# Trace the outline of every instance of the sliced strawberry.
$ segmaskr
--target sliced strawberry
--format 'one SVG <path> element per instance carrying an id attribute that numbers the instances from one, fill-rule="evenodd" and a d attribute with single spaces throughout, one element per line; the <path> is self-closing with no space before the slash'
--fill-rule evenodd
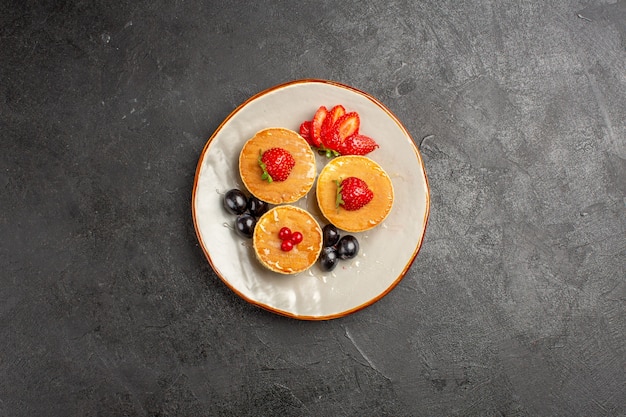
<path id="1" fill-rule="evenodd" d="M 312 121 L 304 121 L 300 126 L 299 131 L 300 135 L 310 144 L 312 144 L 311 139 L 311 135 Z"/>
<path id="2" fill-rule="evenodd" d="M 354 112 L 349 112 L 340 117 L 335 123 L 334 128 L 336 136 L 337 135 L 339 142 L 342 142 L 350 136 L 357 134 L 359 130 L 360 124 L 360 119 L 358 113 Z"/>
<path id="3" fill-rule="evenodd" d="M 346 113 L 345 108 L 341 105 L 335 105 L 329 112 L 323 123 L 321 134 L 322 143 L 326 149 L 336 150 L 337 142 L 335 133 L 334 128 L 336 122 Z"/>
<path id="4" fill-rule="evenodd" d="M 331 151 L 329 155 L 335 152 L 335 157 L 338 152 L 338 148 L 340 144 L 339 138 L 334 128 L 330 128 L 329 130 L 323 131 L 324 133 L 322 137 L 323 146 L 327 151 Z"/>
<path id="5" fill-rule="evenodd" d="M 329 112 L 329 114 L 331 118 L 331 122 L 334 126 L 334 124 L 341 116 L 343 116 L 346 112 L 345 108 L 341 105 L 335 105 Z"/>
<path id="6" fill-rule="evenodd" d="M 320 106 L 313 117 L 311 129 L 311 144 L 316 147 L 320 147 L 322 144 L 321 134 L 324 121 L 328 114 L 328 109 L 324 106 Z"/>
<path id="7" fill-rule="evenodd" d="M 367 136 L 359 134 L 354 135 L 350 136 L 340 143 L 337 150 L 341 155 L 365 155 L 373 151 L 379 147 L 379 146 L 375 140 Z"/>

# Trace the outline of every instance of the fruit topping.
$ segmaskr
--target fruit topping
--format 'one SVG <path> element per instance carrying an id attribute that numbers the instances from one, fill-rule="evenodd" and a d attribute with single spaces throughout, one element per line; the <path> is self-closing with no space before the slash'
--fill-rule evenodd
<path id="1" fill-rule="evenodd" d="M 323 247 L 327 247 L 335 245 L 338 241 L 340 237 L 338 230 L 333 224 L 328 224 L 323 227 Z"/>
<path id="2" fill-rule="evenodd" d="M 250 238 L 253 236 L 254 230 L 256 223 L 257 219 L 248 213 L 244 213 L 237 216 L 235 223 L 235 229 L 237 233 L 241 236 L 246 238 Z"/>
<path id="3" fill-rule="evenodd" d="M 349 137 L 353 135 L 358 134 L 360 126 L 360 119 L 358 113 L 354 112 L 349 112 L 351 113 L 347 113 L 337 120 L 334 126 L 334 131 L 340 143 L 347 139 Z"/>
<path id="4" fill-rule="evenodd" d="M 290 251 L 293 249 L 294 245 L 292 241 L 287 239 L 288 240 L 283 240 L 281 244 L 281 250 L 286 251 Z"/>
<path id="5" fill-rule="evenodd" d="M 379 147 L 375 140 L 359 133 L 360 125 L 360 117 L 358 113 L 354 111 L 349 112 L 341 105 L 335 105 L 329 110 L 324 106 L 320 106 L 315 113 L 312 120 L 303 122 L 300 126 L 300 135 L 307 140 L 310 145 L 318 149 L 320 154 L 325 155 L 329 157 L 341 155 L 364 155 L 371 152 Z"/>
<path id="6" fill-rule="evenodd" d="M 348 137 L 342 142 L 338 145 L 337 150 L 339 154 L 344 155 L 365 155 L 373 151 L 380 146 L 371 138 L 364 135 L 356 134 Z"/>
<path id="7" fill-rule="evenodd" d="M 319 148 L 322 144 L 322 127 L 325 120 L 328 114 L 328 109 L 324 106 L 320 106 L 316 112 L 313 118 L 311 126 L 310 143 L 314 146 Z"/>
<path id="8" fill-rule="evenodd" d="M 324 153 L 329 157 L 337 155 L 336 149 L 340 142 L 340 140 L 336 132 L 336 127 L 337 121 L 345 115 L 345 108 L 340 105 L 335 105 L 329 112 L 322 125 L 321 138 Z"/>
<path id="9" fill-rule="evenodd" d="M 278 236 L 281 241 L 281 249 L 284 251 L 288 251 L 292 250 L 294 246 L 302 242 L 303 236 L 301 232 L 297 231 L 293 232 L 287 227 L 282 227 L 279 231 Z"/>
<path id="10" fill-rule="evenodd" d="M 350 177 L 340 180 L 335 181 L 337 185 L 336 207 L 342 207 L 346 210 L 351 211 L 357 210 L 369 203 L 373 198 L 373 193 L 369 188 L 366 182 L 356 177 Z"/>
<path id="11" fill-rule="evenodd" d="M 341 105 L 334 105 L 329 112 L 324 124 L 325 130 L 332 129 L 337 121 L 346 114 L 345 108 Z"/>
<path id="12" fill-rule="evenodd" d="M 292 169 L 295 165 L 295 161 L 292 155 L 283 148 L 276 147 L 268 149 L 264 152 L 260 152 L 258 160 L 259 164 L 263 171 L 261 178 L 268 181 L 270 183 L 274 181 L 285 181 L 288 177 Z"/>
<path id="13" fill-rule="evenodd" d="M 298 244 L 303 241 L 303 236 L 301 232 L 295 231 L 297 232 L 293 232 L 290 238 L 290 239 L 293 244 Z"/>
<path id="14" fill-rule="evenodd" d="M 291 238 L 292 234 L 291 230 L 287 227 L 282 227 L 279 231 L 279 238 L 282 240 L 287 240 Z"/>
<path id="15" fill-rule="evenodd" d="M 247 199 L 245 195 L 240 190 L 236 189 L 231 189 L 224 194 L 223 204 L 225 208 L 229 213 L 234 214 L 239 214 L 244 213 L 247 207 Z"/>
<path id="16" fill-rule="evenodd" d="M 319 260 L 322 270 L 327 271 L 332 271 L 337 265 L 339 260 L 337 250 L 334 246 L 323 247 L 320 255 Z"/>
<path id="17" fill-rule="evenodd" d="M 254 196 L 252 196 L 248 199 L 247 206 L 247 211 L 253 216 L 258 218 L 263 214 L 268 211 L 270 205 L 266 202 L 261 200 Z"/>
<path id="18" fill-rule="evenodd" d="M 312 146 L 311 137 L 312 121 L 308 120 L 303 122 L 300 126 L 299 131 L 300 135 Z"/>
<path id="19" fill-rule="evenodd" d="M 337 244 L 337 256 L 342 260 L 355 258 L 359 251 L 359 244 L 357 238 L 351 235 L 346 235 L 341 238 Z"/>

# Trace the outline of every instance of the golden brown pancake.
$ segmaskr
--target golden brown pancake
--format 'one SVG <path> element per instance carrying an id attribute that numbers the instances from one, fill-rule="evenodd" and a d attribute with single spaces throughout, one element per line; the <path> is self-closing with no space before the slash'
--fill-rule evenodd
<path id="1" fill-rule="evenodd" d="M 305 210 L 291 205 L 282 205 L 273 208 L 259 218 L 255 227 L 253 238 L 253 246 L 257 257 L 263 266 L 275 272 L 283 274 L 293 274 L 304 271 L 311 267 L 317 260 L 323 244 L 322 231 L 319 225 L 312 215 Z M 304 239 L 289 251 L 283 251 L 281 247 L 282 241 L 279 237 L 279 232 L 282 227 L 287 227 L 293 232 L 301 232 Z"/>
<path id="2" fill-rule="evenodd" d="M 385 171 L 375 162 L 366 156 L 341 156 L 332 160 L 323 168 L 318 177 L 316 191 L 319 208 L 326 219 L 338 228 L 350 232 L 359 232 L 371 229 L 381 223 L 387 216 L 391 210 L 394 198 L 393 186 L 391 180 Z M 357 210 L 349 211 L 340 206 L 336 206 L 337 182 L 348 177 L 356 177 L 365 181 L 374 194 L 373 198 L 369 203 Z"/>
<path id="3" fill-rule="evenodd" d="M 271 204 L 293 203 L 308 193 L 312 187 L 317 173 L 315 156 L 309 144 L 297 133 L 291 130 L 283 128 L 268 128 L 258 132 L 244 144 L 239 157 L 239 170 L 243 183 L 250 193 L 256 197 Z M 295 165 L 285 181 L 274 181 L 270 182 L 261 178 L 263 171 L 258 162 L 259 153 L 278 146 L 288 151 L 295 160 Z"/>

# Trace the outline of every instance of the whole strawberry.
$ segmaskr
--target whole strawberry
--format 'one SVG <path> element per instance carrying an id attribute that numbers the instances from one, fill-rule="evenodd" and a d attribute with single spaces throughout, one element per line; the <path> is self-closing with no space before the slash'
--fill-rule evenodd
<path id="1" fill-rule="evenodd" d="M 263 171 L 261 178 L 268 181 L 270 183 L 274 181 L 282 182 L 286 180 L 295 164 L 295 160 L 291 154 L 283 148 L 276 147 L 268 149 L 264 152 L 260 152 L 258 160 L 259 164 Z"/>
<path id="2" fill-rule="evenodd" d="M 374 194 L 369 188 L 366 182 L 359 178 L 355 177 L 349 177 L 342 180 L 336 181 L 337 187 L 336 205 L 337 207 L 341 206 L 348 211 L 358 210 L 370 202 L 373 198 Z"/>

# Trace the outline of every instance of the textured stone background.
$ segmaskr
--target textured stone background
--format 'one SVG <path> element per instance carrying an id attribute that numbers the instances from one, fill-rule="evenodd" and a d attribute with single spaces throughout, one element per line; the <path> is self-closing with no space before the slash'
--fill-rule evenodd
<path id="1" fill-rule="evenodd" d="M 0 3 L 0 416 L 626 416 L 626 1 L 601 1 L 317 1 L 36 1 L 6 0 Z M 190 198 L 196 163 L 207 138 L 235 107 L 250 96 L 273 85 L 299 78 L 324 78 L 346 83 L 375 95 L 402 120 L 422 150 L 431 186 L 431 216 L 423 248 L 405 279 L 382 301 L 353 315 L 328 322 L 302 322 L 270 314 L 239 299 L 214 275 L 197 243 L 191 217 Z"/>

